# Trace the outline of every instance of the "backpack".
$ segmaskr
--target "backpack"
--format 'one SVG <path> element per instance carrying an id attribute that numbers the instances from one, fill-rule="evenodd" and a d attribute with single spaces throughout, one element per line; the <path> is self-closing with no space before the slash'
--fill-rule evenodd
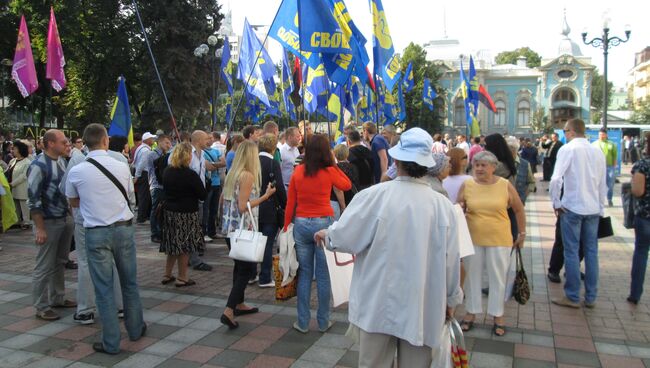
<path id="1" fill-rule="evenodd" d="M 155 159 L 153 162 L 154 169 L 154 173 L 158 182 L 158 183 L 162 185 L 163 176 L 164 172 L 168 165 L 169 157 L 170 153 L 168 152 Z"/>

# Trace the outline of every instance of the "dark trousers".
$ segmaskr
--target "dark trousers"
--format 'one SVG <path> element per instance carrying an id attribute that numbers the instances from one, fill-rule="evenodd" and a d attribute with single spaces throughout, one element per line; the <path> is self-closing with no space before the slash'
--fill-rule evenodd
<path id="1" fill-rule="evenodd" d="M 219 198 L 221 194 L 221 186 L 211 186 L 207 195 L 206 199 L 203 204 L 203 223 L 202 223 L 204 234 L 212 238 L 216 237 L 217 230 L 216 229 L 216 219 L 218 210 L 218 206 Z"/>
<path id="2" fill-rule="evenodd" d="M 550 257 L 548 272 L 555 274 L 559 274 L 564 265 L 564 247 L 562 239 L 562 234 L 559 216 L 556 221 L 555 234 L 555 239 L 552 250 L 551 259 Z M 584 247 L 581 242 L 579 249 L 579 259 L 581 263 L 584 258 Z"/>
<path id="3" fill-rule="evenodd" d="M 260 226 L 260 230 L 267 238 L 264 256 L 263 261 L 261 265 L 259 276 L 259 284 L 269 284 L 272 280 L 272 266 L 273 246 L 275 242 L 275 239 L 279 229 L 278 225 L 274 223 L 271 224 L 267 223 L 261 223 Z"/>
<path id="4" fill-rule="evenodd" d="M 150 191 L 151 204 L 150 219 L 151 238 L 160 238 L 162 235 L 162 231 L 161 229 L 162 223 L 159 223 L 157 216 L 157 208 L 159 204 L 163 199 L 163 190 L 159 188 L 155 188 Z"/>
<path id="5" fill-rule="evenodd" d="M 543 180 L 548 182 L 551 178 L 553 171 L 554 166 L 554 162 L 549 158 L 545 158 L 543 162 Z"/>
<path id="6" fill-rule="evenodd" d="M 230 308 L 234 310 L 238 304 L 244 303 L 245 291 L 251 276 L 256 270 L 256 263 L 234 260 L 233 279 L 233 285 L 228 298 L 226 307 Z M 231 246 L 230 239 L 226 238 L 226 243 L 229 250 Z"/>
<path id="7" fill-rule="evenodd" d="M 149 219 L 151 214 L 151 193 L 150 193 L 148 176 L 147 172 L 143 171 L 141 175 L 136 184 L 136 192 L 138 199 L 138 205 L 137 222 L 142 223 Z"/>

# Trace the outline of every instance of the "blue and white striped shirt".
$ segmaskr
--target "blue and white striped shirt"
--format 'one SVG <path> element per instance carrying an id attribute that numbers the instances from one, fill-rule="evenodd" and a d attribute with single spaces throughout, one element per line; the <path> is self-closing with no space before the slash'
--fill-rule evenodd
<path id="1" fill-rule="evenodd" d="M 60 183 L 65 173 L 66 167 L 66 161 L 62 156 L 57 160 L 52 159 L 44 153 L 36 158 L 30 165 L 27 172 L 28 184 L 28 199 L 27 203 L 31 213 L 42 213 L 44 219 L 54 219 L 66 217 L 68 214 L 68 204 L 65 195 L 60 189 Z"/>

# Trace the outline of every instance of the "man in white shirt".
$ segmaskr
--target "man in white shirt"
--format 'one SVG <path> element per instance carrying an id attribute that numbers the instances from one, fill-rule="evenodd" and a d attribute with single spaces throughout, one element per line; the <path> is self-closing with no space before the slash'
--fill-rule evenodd
<path id="1" fill-rule="evenodd" d="M 142 224 L 150 218 L 151 210 L 151 197 L 149 183 L 149 175 L 154 175 L 154 173 L 148 173 L 147 169 L 145 165 L 147 161 L 146 157 L 152 150 L 152 146 L 157 136 L 152 134 L 149 132 L 145 132 L 142 137 L 142 144 L 135 150 L 133 161 L 133 165 L 135 168 L 135 178 L 134 183 L 136 187 L 136 192 L 138 200 L 138 206 L 137 223 Z"/>
<path id="2" fill-rule="evenodd" d="M 109 139 L 105 128 L 99 124 L 89 124 L 84 131 L 84 140 L 90 150 L 86 160 L 72 168 L 68 174 L 66 189 L 66 194 L 72 207 L 78 207 L 83 217 L 83 225 L 86 230 L 86 245 L 89 268 L 95 290 L 97 304 L 102 323 L 102 342 L 93 343 L 93 349 L 98 352 L 117 354 L 120 350 L 120 325 L 118 321 L 118 311 L 113 291 L 115 274 L 113 270 L 113 260 L 120 277 L 120 283 L 123 296 L 126 330 L 131 341 L 137 341 L 145 334 L 146 328 L 137 280 L 137 269 L 134 228 L 132 222 L 134 216 L 131 212 L 128 193 L 133 193 L 133 184 L 128 166 L 109 156 L 107 152 Z"/>
<path id="3" fill-rule="evenodd" d="M 285 188 L 287 188 L 294 170 L 294 164 L 295 160 L 300 154 L 298 148 L 297 148 L 300 142 L 300 133 L 296 127 L 291 127 L 286 130 L 285 134 L 286 142 L 280 147 L 282 177 Z"/>
<path id="4" fill-rule="evenodd" d="M 585 272 L 585 294 L 584 307 L 593 308 L 597 297 L 598 275 L 598 231 L 599 217 L 603 215 L 607 191 L 605 157 L 600 149 L 591 145 L 585 137 L 585 123 L 579 119 L 571 119 L 565 124 L 564 133 L 568 142 L 559 149 L 550 185 L 550 193 L 556 215 L 560 217 L 565 263 L 566 279 L 564 288 L 565 297 L 552 301 L 556 304 L 573 308 L 580 308 L 580 265 L 578 253 L 581 241 L 584 248 Z"/>
<path id="5" fill-rule="evenodd" d="M 462 134 L 461 134 L 457 137 L 458 143 L 455 147 L 460 148 L 464 150 L 466 154 L 469 154 L 470 147 L 466 140 L 466 136 Z"/>

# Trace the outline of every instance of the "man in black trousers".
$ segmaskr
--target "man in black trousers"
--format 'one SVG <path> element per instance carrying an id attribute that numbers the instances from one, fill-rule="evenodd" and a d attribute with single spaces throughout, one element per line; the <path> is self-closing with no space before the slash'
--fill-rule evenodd
<path id="1" fill-rule="evenodd" d="M 560 148 L 563 144 L 559 139 L 558 133 L 553 133 L 551 136 L 551 141 L 549 142 L 542 143 L 542 148 L 547 149 L 543 165 L 543 181 L 549 181 L 552 175 L 557 157 L 557 154 Z"/>

